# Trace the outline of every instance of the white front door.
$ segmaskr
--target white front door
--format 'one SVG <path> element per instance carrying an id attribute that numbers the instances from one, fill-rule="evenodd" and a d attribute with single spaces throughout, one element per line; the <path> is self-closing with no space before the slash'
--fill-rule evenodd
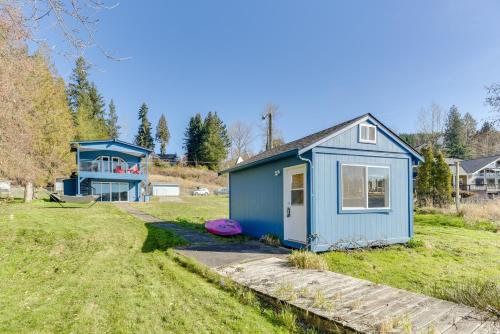
<path id="1" fill-rule="evenodd" d="M 284 169 L 283 181 L 284 191 L 284 239 L 305 244 L 306 243 L 307 227 L 307 191 L 306 164 L 292 167 Z"/>

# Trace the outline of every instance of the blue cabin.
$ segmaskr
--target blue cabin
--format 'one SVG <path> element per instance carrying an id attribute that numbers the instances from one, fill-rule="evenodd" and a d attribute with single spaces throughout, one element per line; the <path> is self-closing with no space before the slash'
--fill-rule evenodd
<path id="1" fill-rule="evenodd" d="M 397 243 L 404 243 L 413 236 L 413 212 L 412 167 L 423 159 L 421 155 L 372 115 L 367 114 L 261 153 L 222 172 L 229 174 L 230 196 L 230 218 L 240 222 L 244 233 L 258 238 L 266 234 L 276 234 L 285 246 L 309 249 L 316 252 L 340 248 L 348 248 Z"/>
<path id="2" fill-rule="evenodd" d="M 99 195 L 100 201 L 143 201 L 147 193 L 148 179 L 148 161 L 151 150 L 119 140 L 112 140 L 79 141 L 71 143 L 71 151 L 76 153 L 77 169 L 72 178 L 64 180 L 64 195 Z"/>

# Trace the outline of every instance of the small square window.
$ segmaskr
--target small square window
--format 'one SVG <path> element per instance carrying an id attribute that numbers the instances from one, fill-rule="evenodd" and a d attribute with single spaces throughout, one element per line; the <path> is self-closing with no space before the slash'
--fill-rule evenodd
<path id="1" fill-rule="evenodd" d="M 376 134 L 377 136 L 376 126 L 368 124 L 360 124 L 359 127 L 359 141 L 365 143 L 371 143 L 375 144 L 376 142 Z"/>

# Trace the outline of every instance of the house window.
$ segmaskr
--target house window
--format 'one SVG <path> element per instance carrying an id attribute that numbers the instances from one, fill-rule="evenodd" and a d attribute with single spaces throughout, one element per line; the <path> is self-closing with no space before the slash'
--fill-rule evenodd
<path id="1" fill-rule="evenodd" d="M 365 143 L 371 143 L 375 144 L 376 142 L 377 131 L 376 130 L 376 126 L 368 124 L 360 124 L 359 127 L 359 141 Z"/>
<path id="2" fill-rule="evenodd" d="M 389 178 L 390 172 L 389 167 L 378 166 L 352 165 L 344 164 L 341 167 L 341 180 L 342 184 L 341 203 L 343 210 L 364 209 L 387 209 L 390 207 L 389 198 Z"/>

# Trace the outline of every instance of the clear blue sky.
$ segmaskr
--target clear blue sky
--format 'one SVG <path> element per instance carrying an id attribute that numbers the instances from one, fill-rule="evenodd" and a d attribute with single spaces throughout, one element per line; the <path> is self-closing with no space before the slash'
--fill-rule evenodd
<path id="1" fill-rule="evenodd" d="M 259 126 L 259 117 L 267 102 L 272 101 L 280 106 L 280 116 L 277 123 L 287 141 L 303 136 L 369 111 L 396 131 L 414 131 L 419 110 L 435 101 L 446 110 L 455 103 L 461 112 L 471 112 L 479 121 L 488 118 L 488 109 L 484 104 L 485 86 L 500 79 L 500 2 L 496 1 L 330 1 L 253 0 L 249 1 L 122 1 L 117 8 L 101 13 L 97 37 L 102 46 L 120 56 L 132 58 L 121 62 L 107 61 L 95 48 L 85 55 L 97 66 L 90 74 L 108 103 L 112 97 L 116 103 L 124 140 L 132 140 L 138 125 L 136 118 L 138 108 L 144 100 L 150 108 L 150 118 L 154 127 L 161 113 L 166 113 L 172 136 L 168 151 L 182 153 L 182 137 L 189 118 L 197 112 L 217 111 L 227 124 L 240 120 Z M 56 53 L 54 59 L 57 70 L 65 79 L 69 77 L 73 63 Z M 60 51 L 63 43 L 52 28 L 40 31 Z M 255 147 L 263 143 L 258 139 Z"/>

